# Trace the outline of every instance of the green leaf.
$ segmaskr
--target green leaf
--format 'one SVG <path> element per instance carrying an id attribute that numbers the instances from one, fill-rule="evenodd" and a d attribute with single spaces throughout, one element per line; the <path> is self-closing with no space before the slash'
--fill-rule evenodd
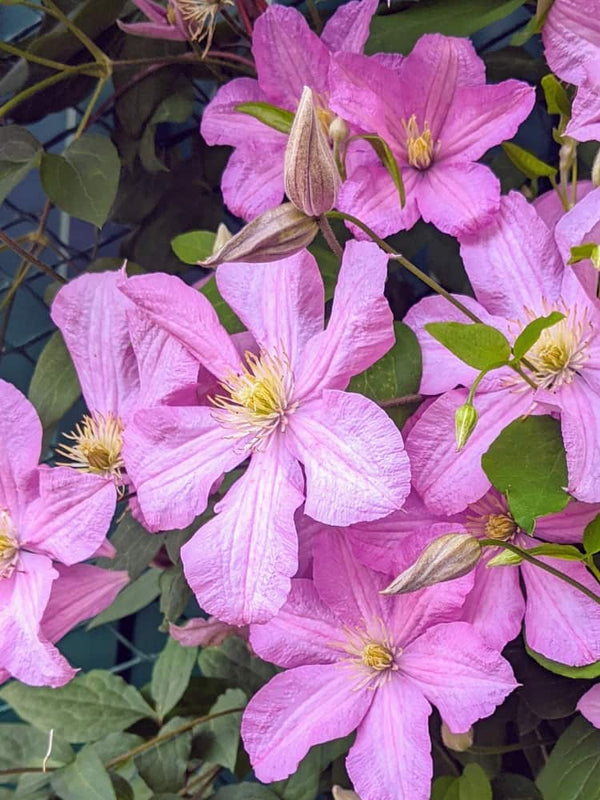
<path id="1" fill-rule="evenodd" d="M 49 743 L 49 732 L 41 731 L 29 725 L 17 723 L 0 724 L 0 770 L 5 770 L 23 768 L 37 768 L 41 767 L 47 752 Z M 51 754 L 46 763 L 48 767 L 60 767 L 73 761 L 74 755 L 72 748 L 55 734 L 53 737 Z"/>
<path id="2" fill-rule="evenodd" d="M 32 168 L 39 166 L 41 160 L 42 146 L 34 136 L 25 129 L 14 125 L 0 127 L 0 202 L 3 202 L 12 189 L 19 184 Z"/>
<path id="3" fill-rule="evenodd" d="M 145 741 L 141 736 L 126 732 L 111 733 L 94 743 L 94 749 L 104 763 L 114 758 L 117 758 L 137 747 Z"/>
<path id="4" fill-rule="evenodd" d="M 496 363 L 500 364 L 507 362 L 510 357 L 511 351 L 509 342 L 501 332 L 490 326 L 479 323 L 473 323 L 442 322 L 425 324 L 425 328 L 433 337 L 464 362 L 478 370 L 484 370 Z"/>
<path id="5" fill-rule="evenodd" d="M 545 800 L 600 800 L 600 730 L 596 729 L 582 717 L 578 717 L 560 737 L 536 782 Z"/>
<path id="6" fill-rule="evenodd" d="M 371 23 L 371 33 L 366 48 L 367 55 L 382 51 L 408 53 L 419 38 L 425 33 L 435 32 L 450 36 L 467 36 L 507 16 L 522 5 L 525 0 L 460 0 L 460 4 L 454 0 L 421 0 L 406 10 L 389 15 L 375 16 Z"/>
<path id="7" fill-rule="evenodd" d="M 0 697 L 11 706 L 20 717 L 41 730 L 48 731 L 54 728 L 67 742 L 82 743 L 94 741 L 116 731 L 123 730 L 142 718 L 154 718 L 154 713 L 137 690 L 118 676 L 104 670 L 94 670 L 88 673 L 78 675 L 67 685 L 56 689 L 27 686 L 14 681 L 0 689 Z"/>
<path id="8" fill-rule="evenodd" d="M 144 573 L 136 580 L 126 586 L 119 594 L 110 606 L 94 618 L 87 626 L 87 631 L 105 624 L 117 620 L 135 613 L 150 604 L 160 594 L 160 578 L 162 570 L 153 568 Z"/>
<path id="9" fill-rule="evenodd" d="M 251 654 L 246 643 L 237 637 L 229 637 L 218 647 L 206 647 L 201 650 L 198 661 L 201 670 L 206 677 L 220 678 L 226 681 L 231 688 L 241 688 L 249 696 L 254 694 L 277 672 L 274 667 Z"/>
<path id="10" fill-rule="evenodd" d="M 600 514 L 598 514 L 585 528 L 583 536 L 583 544 L 585 552 L 590 555 L 600 552 Z"/>
<path id="11" fill-rule="evenodd" d="M 236 105 L 235 110 L 252 116 L 264 124 L 282 133 L 289 134 L 293 123 L 295 114 L 292 112 L 265 102 L 247 102 Z"/>
<path id="12" fill-rule="evenodd" d="M 209 281 L 202 287 L 201 292 L 212 304 L 221 323 L 229 333 L 237 333 L 246 329 L 235 313 L 229 306 L 222 297 L 218 289 L 215 278 L 211 277 Z"/>
<path id="13" fill-rule="evenodd" d="M 558 311 L 552 311 L 549 315 L 535 319 L 526 326 L 517 338 L 513 346 L 513 354 L 518 361 L 529 351 L 538 340 L 543 330 L 552 327 L 566 316 Z"/>
<path id="14" fill-rule="evenodd" d="M 128 781 L 116 772 L 111 772 L 109 774 L 116 800 L 135 800 L 135 795 L 134 790 Z M 178 796 L 176 794 L 175 796 L 178 800 Z"/>
<path id="15" fill-rule="evenodd" d="M 526 650 L 529 656 L 537 662 L 540 666 L 549 671 L 567 678 L 576 679 L 592 679 L 600 677 L 600 661 L 580 667 L 572 667 L 547 658 L 533 650 L 526 645 Z"/>
<path id="16" fill-rule="evenodd" d="M 534 783 L 527 778 L 518 774 L 504 773 L 495 778 L 492 784 L 494 800 L 543 800 L 542 796 Z"/>
<path id="17" fill-rule="evenodd" d="M 556 175 L 557 169 L 539 159 L 533 154 L 521 147 L 511 142 L 505 142 L 501 144 L 505 153 L 514 165 L 528 178 L 532 180 L 541 177 L 552 177 Z"/>
<path id="18" fill-rule="evenodd" d="M 197 657 L 197 648 L 189 648 L 183 647 L 170 637 L 154 665 L 150 690 L 153 698 L 159 719 L 163 719 L 172 710 L 183 695 L 188 685 Z"/>
<path id="19" fill-rule="evenodd" d="M 544 556 L 572 561 L 582 561 L 586 557 L 573 545 L 553 543 L 546 543 L 527 550 L 528 553 L 534 556 Z"/>
<path id="20" fill-rule="evenodd" d="M 432 787 L 431 800 L 459 800 L 459 796 L 460 778 L 446 775 L 440 777 L 435 780 Z"/>
<path id="21" fill-rule="evenodd" d="M 329 248 L 322 245 L 317 242 L 312 244 L 308 248 L 309 252 L 314 256 L 318 264 L 325 289 L 325 301 L 332 299 L 340 270 L 341 262 Z"/>
<path id="22" fill-rule="evenodd" d="M 39 357 L 34 370 L 28 392 L 28 397 L 36 409 L 45 430 L 50 428 L 57 424 L 68 410 L 72 407 L 81 394 L 81 389 L 75 368 L 60 331 L 56 331 L 48 340 Z"/>
<path id="23" fill-rule="evenodd" d="M 185 781 L 186 770 L 190 759 L 192 742 L 192 731 L 186 731 L 174 737 L 149 749 L 135 758 L 135 763 L 141 776 L 147 785 L 151 787 L 155 793 L 164 793 L 176 791 L 182 787 Z M 176 716 L 160 729 L 159 736 L 173 731 L 185 724 L 188 720 Z"/>
<path id="24" fill-rule="evenodd" d="M 244 782 L 240 784 L 223 787 L 215 794 L 213 800 L 280 800 L 277 794 L 261 784 Z"/>
<path id="25" fill-rule="evenodd" d="M 530 416 L 515 420 L 501 432 L 482 457 L 482 467 L 495 488 L 506 495 L 511 512 L 519 527 L 528 532 L 533 532 L 535 518 L 563 510 L 569 501 L 569 496 L 564 488 L 568 482 L 566 460 L 559 422 L 549 416 Z"/>
<path id="26" fill-rule="evenodd" d="M 108 773 L 97 754 L 91 746 L 86 746 L 78 753 L 74 762 L 53 774 L 51 778 L 51 785 L 55 792 L 64 800 L 113 800 L 117 799 Z"/>
<path id="27" fill-rule="evenodd" d="M 100 229 L 106 220 L 117 193 L 120 171 L 120 157 L 115 147 L 107 137 L 91 134 L 85 134 L 75 141 L 60 155 L 45 153 L 42 158 L 40 173 L 43 189 L 51 201 L 61 209 L 75 217 L 92 223 Z"/>
<path id="28" fill-rule="evenodd" d="M 405 190 L 400 169 L 392 152 L 386 141 L 378 135 L 366 134 L 358 136 L 370 144 L 383 165 L 390 175 L 398 192 L 401 209 L 405 206 L 406 197 Z"/>
<path id="29" fill-rule="evenodd" d="M 600 245 L 593 243 L 585 243 L 580 245 L 571 247 L 571 255 L 568 264 L 570 265 L 578 263 L 583 260 L 591 259 L 593 265 L 596 269 L 600 269 Z"/>
<path id="30" fill-rule="evenodd" d="M 507 549 L 501 549 L 499 553 L 487 561 L 486 567 L 492 568 L 497 567 L 520 565 L 523 561 L 522 556 Z"/>
<path id="31" fill-rule="evenodd" d="M 556 76 L 550 73 L 541 78 L 541 84 L 544 92 L 548 113 L 553 114 L 563 115 L 569 119 L 571 115 L 571 102 L 566 90 Z"/>
<path id="32" fill-rule="evenodd" d="M 179 618 L 185 609 L 192 594 L 184 574 L 182 565 L 179 563 L 164 570 L 160 578 L 160 611 L 164 615 L 166 622 L 174 622 Z"/>
<path id="33" fill-rule="evenodd" d="M 239 747 L 242 712 L 232 713 L 201 724 L 194 728 L 194 738 L 198 737 L 197 745 L 204 761 L 219 765 L 233 771 L 235 767 Z M 247 695 L 240 689 L 229 689 L 220 696 L 210 709 L 208 714 L 214 714 L 236 708 L 244 708 L 247 703 Z"/>
<path id="34" fill-rule="evenodd" d="M 171 246 L 176 256 L 184 263 L 194 265 L 205 260 L 212 254 L 216 235 L 214 231 L 199 230 L 186 232 L 177 236 L 171 241 Z"/>
<path id="35" fill-rule="evenodd" d="M 127 571 L 132 581 L 137 580 L 157 554 L 165 539 L 164 534 L 149 533 L 128 511 L 118 524 L 114 533 L 111 537 L 111 544 L 115 547 L 117 552 L 114 558 L 103 558 L 98 561 L 98 565 L 106 569 Z"/>
<path id="36" fill-rule="evenodd" d="M 471 763 L 466 766 L 459 781 L 459 800 L 492 800 L 492 791 L 490 782 L 482 767 L 475 763 Z"/>
<path id="37" fill-rule="evenodd" d="M 350 736 L 312 747 L 300 763 L 296 772 L 287 779 L 269 784 L 281 800 L 313 800 L 317 795 L 319 791 L 320 775 L 329 765 L 333 761 L 347 752 L 353 741 L 354 737 Z"/>
<path id="38" fill-rule="evenodd" d="M 180 123 L 191 117 L 193 110 L 193 86 L 187 82 L 182 90 L 169 94 L 158 106 L 144 129 L 139 148 L 140 159 L 145 169 L 151 173 L 170 170 L 165 165 L 157 156 L 155 150 L 155 135 L 157 124 L 168 122 Z"/>

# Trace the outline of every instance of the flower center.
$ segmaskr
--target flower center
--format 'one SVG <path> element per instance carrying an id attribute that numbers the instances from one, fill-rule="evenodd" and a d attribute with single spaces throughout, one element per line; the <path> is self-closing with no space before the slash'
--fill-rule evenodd
<path id="1" fill-rule="evenodd" d="M 59 466 L 65 466 L 74 467 L 90 473 L 113 477 L 120 481 L 124 465 L 122 454 L 123 441 L 122 437 L 123 427 L 121 420 L 110 412 L 105 415 L 96 412 L 90 416 L 84 415 L 82 422 L 77 424 L 71 433 L 65 434 L 65 438 L 74 441 L 73 445 L 61 444 L 57 449 L 57 453 L 67 458 L 68 462 L 59 462 Z"/>
<path id="2" fill-rule="evenodd" d="M 493 490 L 475 503 L 469 505 L 465 525 L 468 533 L 475 537 L 488 538 L 504 541 L 511 539 L 518 532 L 518 527 L 510 513 L 503 498 Z"/>
<path id="3" fill-rule="evenodd" d="M 357 671 L 362 678 L 355 689 L 367 687 L 374 690 L 385 684 L 398 669 L 397 661 L 402 652 L 402 648 L 394 644 L 382 620 L 378 619 L 365 624 L 363 628 L 345 628 L 346 641 L 333 643 L 348 655 L 342 663 Z"/>
<path id="4" fill-rule="evenodd" d="M 175 9 L 179 12 L 187 27 L 189 36 L 191 41 L 200 41 L 207 39 L 205 53 L 210 47 L 214 31 L 216 17 L 222 7 L 233 4 L 233 0 L 171 0 L 173 5 L 169 9 L 172 13 L 173 19 L 176 19 Z M 169 15 L 167 20 L 172 21 Z"/>
<path id="5" fill-rule="evenodd" d="M 511 515 L 507 514 L 490 514 L 487 518 L 485 525 L 485 533 L 486 537 L 502 541 L 506 541 L 512 538 L 517 531 L 518 527 Z"/>
<path id="6" fill-rule="evenodd" d="M 394 661 L 394 653 L 385 645 L 373 642 L 369 642 L 363 649 L 361 655 L 363 663 L 367 666 L 377 671 L 383 671 L 389 669 L 392 665 Z"/>
<path id="7" fill-rule="evenodd" d="M 252 439 L 248 445 L 248 449 L 257 449 L 278 429 L 285 430 L 289 415 L 296 410 L 298 404 L 291 402 L 294 385 L 292 370 L 285 354 L 271 353 L 262 350 L 259 356 L 249 352 L 245 353 L 246 367 L 239 373 L 232 373 L 221 384 L 229 396 L 218 395 L 210 399 L 218 409 L 215 413 L 216 419 L 225 427 L 231 429 L 233 438 L 241 438 L 251 435 Z"/>
<path id="8" fill-rule="evenodd" d="M 430 128 L 426 121 L 423 130 L 419 128 L 415 113 L 410 118 L 408 122 L 402 121 L 406 135 L 406 145 L 408 162 L 413 167 L 419 170 L 424 170 L 428 168 L 433 160 L 439 145 L 434 144 Z"/>
<path id="9" fill-rule="evenodd" d="M 0 580 L 11 577 L 14 571 L 18 558 L 19 547 L 15 535 L 15 528 L 11 517 L 6 510 L 0 509 Z"/>

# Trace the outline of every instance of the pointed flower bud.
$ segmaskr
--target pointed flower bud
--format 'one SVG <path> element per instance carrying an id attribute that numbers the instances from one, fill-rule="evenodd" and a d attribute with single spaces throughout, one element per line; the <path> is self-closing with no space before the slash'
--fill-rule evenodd
<path id="1" fill-rule="evenodd" d="M 287 144 L 285 156 L 284 177 L 286 194 L 295 206 L 309 216 L 318 217 L 334 208 L 340 183 L 340 177 L 326 133 L 315 108 L 311 89 L 305 86 L 296 113 Z"/>
<path id="2" fill-rule="evenodd" d="M 441 730 L 441 737 L 444 744 L 448 749 L 457 752 L 465 752 L 472 746 L 474 737 L 473 727 L 469 728 L 466 732 L 460 733 L 455 733 L 451 732 L 446 723 L 442 721 Z"/>
<path id="3" fill-rule="evenodd" d="M 408 593 L 439 583 L 459 578 L 471 571 L 477 563 L 481 555 L 482 549 L 477 539 L 469 534 L 458 534 L 450 533 L 437 538 L 428 545 L 414 564 L 403 572 L 388 586 L 380 593 L 388 595 Z"/>
<path id="4" fill-rule="evenodd" d="M 455 429 L 456 447 L 458 451 L 463 449 L 475 428 L 478 420 L 478 413 L 472 404 L 466 403 L 458 408 L 455 413 Z"/>
<path id="5" fill-rule="evenodd" d="M 285 203 L 258 216 L 223 244 L 223 246 L 200 264 L 207 267 L 215 267 L 224 262 L 245 262 L 258 263 L 278 260 L 294 254 L 306 247 L 312 242 L 318 231 L 317 220 L 307 216 L 290 203 Z"/>
<path id="6" fill-rule="evenodd" d="M 232 238 L 233 234 L 229 230 L 225 224 L 222 222 L 218 225 L 216 233 L 212 251 L 213 254 L 217 253 L 225 244 L 227 242 Z"/>
<path id="7" fill-rule="evenodd" d="M 334 800 L 360 800 L 359 796 L 354 791 L 350 790 L 344 789 L 338 786 L 332 786 L 332 792 Z"/>

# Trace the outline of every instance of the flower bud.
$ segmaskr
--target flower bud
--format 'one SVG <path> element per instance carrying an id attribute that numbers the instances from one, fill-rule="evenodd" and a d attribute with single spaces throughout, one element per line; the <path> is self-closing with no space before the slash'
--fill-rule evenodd
<path id="1" fill-rule="evenodd" d="M 318 233 L 318 224 L 315 219 L 307 216 L 290 203 L 285 203 L 259 215 L 223 244 L 223 246 L 200 264 L 207 267 L 215 267 L 224 262 L 249 262 L 256 263 L 274 261 L 295 254 L 309 245 Z"/>
<path id="2" fill-rule="evenodd" d="M 344 142 L 347 138 L 349 134 L 349 129 L 348 125 L 344 119 L 338 116 L 336 116 L 329 126 L 328 133 L 330 138 L 333 143 L 338 145 Z"/>
<path id="3" fill-rule="evenodd" d="M 340 177 L 326 133 L 319 119 L 313 103 L 312 91 L 305 85 L 295 116 L 286 148 L 284 171 L 285 190 L 288 197 L 295 206 L 310 217 L 318 217 L 332 209 L 335 204 L 340 183 Z"/>
<path id="4" fill-rule="evenodd" d="M 456 447 L 458 451 L 462 450 L 466 444 L 476 426 L 478 419 L 478 413 L 472 404 L 466 403 L 458 408 L 455 413 L 455 431 Z"/>
<path id="5" fill-rule="evenodd" d="M 469 749 L 473 745 L 474 733 L 472 727 L 464 733 L 455 733 L 451 732 L 446 723 L 442 721 L 441 730 L 441 737 L 444 745 L 449 749 L 456 752 L 463 752 Z"/>
<path id="6" fill-rule="evenodd" d="M 334 800 L 360 800 L 359 796 L 355 792 L 351 790 L 343 789 L 338 786 L 332 786 L 332 792 Z"/>
<path id="7" fill-rule="evenodd" d="M 449 533 L 441 536 L 431 542 L 425 549 L 414 564 L 403 572 L 388 586 L 380 593 L 387 595 L 409 593 L 439 583 L 462 577 L 473 569 L 479 560 L 482 550 L 481 546 L 476 538 L 468 534 Z"/>
<path id="8" fill-rule="evenodd" d="M 229 230 L 225 224 L 221 222 L 218 226 L 216 233 L 212 251 L 213 254 L 217 253 L 225 244 L 227 242 L 232 238 L 233 234 Z"/>
<path id="9" fill-rule="evenodd" d="M 600 146 L 597 151 L 592 165 L 591 174 L 591 179 L 595 188 L 600 186 Z"/>

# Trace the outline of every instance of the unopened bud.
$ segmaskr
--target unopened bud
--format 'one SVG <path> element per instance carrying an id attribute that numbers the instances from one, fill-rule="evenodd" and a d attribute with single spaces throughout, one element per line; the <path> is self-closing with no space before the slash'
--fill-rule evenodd
<path id="1" fill-rule="evenodd" d="M 478 413 L 472 404 L 466 403 L 458 408 L 455 413 L 455 435 L 457 452 L 463 449 L 474 430 L 478 420 Z"/>
<path id="2" fill-rule="evenodd" d="M 577 142 L 573 139 L 569 137 L 564 137 L 564 142 L 559 151 L 559 169 L 561 173 L 566 172 L 572 167 L 577 155 Z"/>
<path id="3" fill-rule="evenodd" d="M 591 179 L 595 187 L 600 186 L 600 147 L 599 147 L 594 159 L 592 166 L 591 173 Z"/>
<path id="4" fill-rule="evenodd" d="M 463 752 L 469 749 L 473 745 L 474 734 L 472 726 L 468 731 L 461 733 L 455 733 L 451 732 L 446 723 L 442 721 L 441 730 L 441 737 L 444 744 L 448 749 L 457 752 Z"/>
<path id="5" fill-rule="evenodd" d="M 349 134 L 349 127 L 345 120 L 338 116 L 336 116 L 329 126 L 328 133 L 330 138 L 334 145 L 343 143 L 347 138 Z"/>
<path id="6" fill-rule="evenodd" d="M 490 559 L 487 563 L 486 567 L 509 566 L 513 566 L 521 564 L 523 560 L 521 556 L 517 553 L 515 553 L 507 549 L 503 549 L 500 553 Z"/>
<path id="7" fill-rule="evenodd" d="M 333 796 L 334 800 L 361 800 L 357 793 L 351 790 L 343 789 L 338 786 L 333 786 L 332 791 Z"/>
<path id="8" fill-rule="evenodd" d="M 295 206 L 310 217 L 318 217 L 334 208 L 340 183 L 340 177 L 326 133 L 319 119 L 313 102 L 312 91 L 305 85 L 295 116 L 286 147 L 284 173 L 285 190 L 288 197 Z"/>
<path id="9" fill-rule="evenodd" d="M 229 230 L 225 224 L 221 222 L 218 226 L 216 233 L 212 251 L 213 254 L 217 253 L 225 244 L 227 242 L 232 238 L 233 234 Z"/>
<path id="10" fill-rule="evenodd" d="M 318 231 L 318 224 L 316 220 L 307 216 L 290 203 L 284 203 L 278 207 L 268 210 L 253 220 L 223 244 L 219 250 L 200 263 L 204 266 L 215 267 L 222 263 L 231 262 L 247 262 L 258 263 L 278 260 L 294 254 L 308 246 L 314 239 Z"/>
<path id="11" fill-rule="evenodd" d="M 403 572 L 388 586 L 380 593 L 387 595 L 409 593 L 439 583 L 462 577 L 473 569 L 479 560 L 482 550 L 481 546 L 476 538 L 468 534 L 449 533 L 437 538 L 428 545 L 414 564 Z"/>

